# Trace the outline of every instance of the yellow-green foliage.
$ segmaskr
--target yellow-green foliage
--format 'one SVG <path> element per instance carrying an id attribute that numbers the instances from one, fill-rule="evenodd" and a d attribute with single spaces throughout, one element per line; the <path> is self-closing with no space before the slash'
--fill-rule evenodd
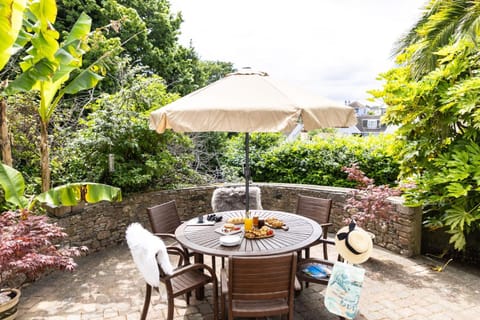
<path id="1" fill-rule="evenodd" d="M 350 166 L 356 162 L 367 175 L 374 179 L 376 184 L 384 184 L 395 185 L 398 173 L 398 165 L 388 153 L 394 143 L 393 138 L 386 135 L 365 137 L 343 136 L 337 136 L 332 134 L 315 136 L 307 140 L 299 140 L 289 143 L 285 142 L 281 135 L 274 135 L 275 139 L 263 139 L 265 143 L 261 144 L 262 140 L 256 137 L 267 134 L 252 135 L 253 146 L 251 153 L 251 168 L 253 180 L 259 182 L 274 182 L 312 184 L 319 185 L 353 187 L 354 183 L 346 179 L 347 175 L 340 169 L 344 166 Z M 242 140 L 236 138 L 234 145 L 227 154 L 227 164 L 237 166 L 240 173 L 244 154 Z"/>
<path id="2" fill-rule="evenodd" d="M 383 89 L 370 92 L 376 97 L 384 101 L 389 107 L 383 120 L 387 124 L 398 125 L 399 148 L 397 154 L 400 161 L 402 177 L 414 179 L 415 187 L 405 194 L 409 204 L 425 206 L 424 219 L 425 225 L 435 228 L 444 227 L 451 236 L 450 242 L 456 250 L 468 249 L 466 241 L 468 233 L 478 232 L 480 228 L 480 125 L 480 109 L 478 105 L 480 98 L 480 56 L 478 51 L 480 6 L 477 1 L 460 0 L 456 1 L 431 1 L 424 14 L 401 42 L 403 45 L 398 52 L 397 59 L 398 66 L 381 75 L 380 79 L 384 81 Z"/>

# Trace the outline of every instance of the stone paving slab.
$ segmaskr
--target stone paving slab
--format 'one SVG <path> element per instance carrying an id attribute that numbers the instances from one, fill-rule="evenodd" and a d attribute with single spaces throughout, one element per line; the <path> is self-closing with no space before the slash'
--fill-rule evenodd
<path id="1" fill-rule="evenodd" d="M 366 270 L 366 277 L 360 302 L 360 312 L 356 320 L 435 319 L 448 320 L 479 319 L 480 310 L 480 270 L 456 265 L 452 263 L 442 272 L 433 271 L 431 266 L 441 264 L 422 256 L 411 259 L 405 258 L 375 246 L 372 258 L 362 265 Z M 18 320 L 40 320 L 44 319 L 61 320 L 82 320 L 91 319 L 128 320 L 139 319 L 144 297 L 145 285 L 141 276 L 135 267 L 125 244 L 78 259 L 79 267 L 74 273 L 55 272 L 23 289 Z M 295 300 L 295 320 L 339 319 L 326 310 L 323 303 L 324 285 L 310 284 L 309 288 L 305 288 Z M 183 298 L 176 299 L 175 320 L 213 319 L 211 286 L 206 287 L 206 301 L 196 301 L 193 297 L 188 306 Z M 147 319 L 165 319 L 167 307 L 165 299 L 154 292 Z M 318 248 L 313 248 L 311 256 L 319 255 Z M 336 256 L 335 252 L 330 252 L 330 257 Z"/>

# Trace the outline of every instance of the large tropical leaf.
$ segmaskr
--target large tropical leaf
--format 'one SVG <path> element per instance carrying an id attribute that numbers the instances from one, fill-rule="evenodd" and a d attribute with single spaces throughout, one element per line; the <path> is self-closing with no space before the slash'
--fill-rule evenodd
<path id="1" fill-rule="evenodd" d="M 66 40 L 65 43 L 68 44 L 79 39 L 83 41 L 86 40 L 90 32 L 92 20 L 91 19 L 86 13 L 82 12 L 80 16 L 75 23 Z"/>
<path id="2" fill-rule="evenodd" d="M 14 52 L 13 50 L 22 26 L 23 16 L 26 4 L 26 0 L 7 0 L 0 2 L 0 71 L 8 61 L 10 57 Z"/>
<path id="3" fill-rule="evenodd" d="M 67 94 L 74 94 L 80 91 L 93 88 L 103 77 L 87 69 L 82 71 L 78 76 L 68 83 L 64 90 Z"/>
<path id="4" fill-rule="evenodd" d="M 22 65 L 22 69 L 25 70 L 29 68 L 41 59 L 46 58 L 51 61 L 55 61 L 54 56 L 59 47 L 58 41 L 59 34 L 52 26 L 56 20 L 57 10 L 56 0 L 41 0 L 39 1 L 33 1 L 29 8 L 30 12 L 35 16 L 36 23 L 33 27 L 34 35 L 31 40 L 32 46 L 32 50 L 26 61 Z"/>
<path id="5" fill-rule="evenodd" d="M 55 206 L 76 206 L 79 202 L 84 201 L 88 203 L 96 203 L 102 201 L 121 201 L 122 199 L 120 188 L 114 187 L 108 185 L 95 183 L 82 182 L 80 183 L 72 183 L 56 187 L 38 195 L 35 200 Z"/>
<path id="6" fill-rule="evenodd" d="M 16 170 L 4 164 L 0 164 L 0 183 L 4 191 L 6 201 L 20 208 L 25 207 L 28 201 L 24 196 L 25 183 L 22 174 Z"/>
<path id="7" fill-rule="evenodd" d="M 88 48 L 86 41 L 91 28 L 91 18 L 83 12 L 73 27 L 62 47 L 54 46 L 49 46 L 49 50 L 55 47 L 58 48 L 55 53 L 52 60 L 42 46 L 47 46 L 50 40 L 55 40 L 53 35 L 46 39 L 43 32 L 38 33 L 36 38 L 31 40 L 33 45 L 29 52 L 29 56 L 40 55 L 40 52 L 46 55 L 41 59 L 34 57 L 26 60 L 22 65 L 24 72 L 9 84 L 5 92 L 10 95 L 18 92 L 25 91 L 36 90 L 40 91 L 42 100 L 38 112 L 44 122 L 48 122 L 50 118 L 55 110 L 58 103 L 65 93 L 73 94 L 83 90 L 91 89 L 103 78 L 89 70 L 80 70 L 79 74 L 69 82 L 70 76 L 73 71 L 79 70 L 82 64 L 82 57 Z M 39 5 L 32 8 L 32 12 L 39 16 L 46 16 L 52 18 L 43 6 Z M 61 89 L 63 85 L 68 82 L 65 88 Z"/>
<path id="8" fill-rule="evenodd" d="M 27 92 L 34 89 L 38 89 L 40 81 L 48 81 L 49 78 L 53 73 L 56 67 L 57 66 L 47 59 L 43 59 L 36 64 L 31 68 L 25 71 L 18 76 L 14 81 L 10 82 L 5 91 L 7 94 L 11 95 L 15 94 L 19 92 Z"/>

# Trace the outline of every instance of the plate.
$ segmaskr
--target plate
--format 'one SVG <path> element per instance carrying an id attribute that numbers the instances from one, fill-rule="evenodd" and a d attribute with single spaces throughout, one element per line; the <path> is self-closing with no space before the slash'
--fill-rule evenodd
<path id="1" fill-rule="evenodd" d="M 286 231 L 289 230 L 289 227 L 284 224 L 283 225 L 279 227 L 271 225 L 267 223 L 265 223 L 265 225 L 273 229 L 282 229 Z"/>
<path id="2" fill-rule="evenodd" d="M 233 235 L 242 232 L 242 230 L 240 227 L 238 230 L 234 230 L 230 231 L 227 230 L 222 227 L 218 227 L 220 228 L 215 229 L 215 232 L 219 233 L 223 235 Z"/>
<path id="3" fill-rule="evenodd" d="M 255 233 L 246 232 L 244 236 L 247 239 L 254 240 L 258 239 L 262 239 L 269 238 L 274 236 L 274 233 L 270 235 L 266 235 L 260 236 L 253 234 Z"/>
<path id="4" fill-rule="evenodd" d="M 224 236 L 221 236 L 219 239 L 221 245 L 226 246 L 235 246 L 240 244 L 242 240 L 242 237 L 238 235 L 228 235 Z"/>
<path id="5" fill-rule="evenodd" d="M 269 227 L 277 229 L 282 228 L 286 225 L 285 224 L 282 220 L 272 217 L 270 217 L 265 219 L 265 225 L 269 226 Z"/>
<path id="6" fill-rule="evenodd" d="M 260 230 L 249 231 L 245 232 L 244 237 L 248 239 L 261 239 L 268 238 L 274 236 L 275 232 L 270 228 L 266 226 L 265 226 Z M 264 229 L 266 230 L 262 233 L 261 230 Z"/>

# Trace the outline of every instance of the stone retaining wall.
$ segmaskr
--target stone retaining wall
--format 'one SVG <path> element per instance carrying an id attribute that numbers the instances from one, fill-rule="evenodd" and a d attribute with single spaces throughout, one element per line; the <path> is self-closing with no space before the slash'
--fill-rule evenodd
<path id="1" fill-rule="evenodd" d="M 211 213 L 211 198 L 213 191 L 220 185 L 209 185 L 197 187 L 129 195 L 125 197 L 123 201 L 118 203 L 103 203 L 92 205 L 87 205 L 76 211 L 72 211 L 59 217 L 51 217 L 52 220 L 62 226 L 69 235 L 70 244 L 75 246 L 86 245 L 91 253 L 125 241 L 125 228 L 132 222 L 139 222 L 148 227 L 149 223 L 145 208 L 171 200 L 176 200 L 179 214 L 182 220 L 187 220 L 198 215 Z M 331 221 L 334 225 L 330 231 L 334 232 L 345 224 L 346 214 L 343 209 L 349 189 L 308 185 L 256 183 L 261 189 L 262 205 L 264 209 L 295 212 L 298 194 L 327 198 L 331 198 L 333 202 Z M 367 230 L 375 234 L 375 244 L 405 256 L 412 256 L 420 254 L 421 238 L 421 208 L 410 208 L 403 206 L 400 198 L 391 199 L 394 204 L 393 209 L 399 218 L 394 222 L 384 225 L 368 225 Z"/>

